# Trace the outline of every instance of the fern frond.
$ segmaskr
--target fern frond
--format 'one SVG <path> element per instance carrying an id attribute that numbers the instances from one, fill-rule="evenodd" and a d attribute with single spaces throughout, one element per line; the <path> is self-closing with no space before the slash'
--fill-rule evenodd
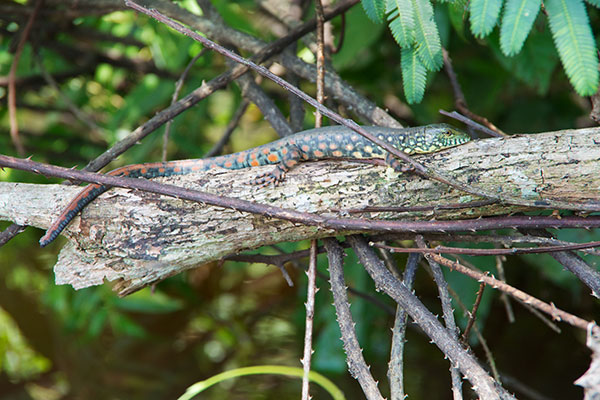
<path id="1" fill-rule="evenodd" d="M 427 68 L 422 64 L 415 48 L 409 47 L 405 48 L 401 49 L 401 66 L 404 91 L 406 99 L 409 104 L 419 103 L 422 99 L 425 91 L 427 72 Z"/>
<path id="2" fill-rule="evenodd" d="M 526 39 L 530 32 L 541 6 L 541 0 L 508 0 L 506 3 L 501 25 L 500 36 L 500 46 L 503 53 L 508 56 L 516 54 L 520 52 Z"/>
<path id="3" fill-rule="evenodd" d="M 366 14 L 373 22 L 378 23 L 384 22 L 383 21 L 385 13 L 385 0 L 361 0 L 361 3 Z"/>
<path id="4" fill-rule="evenodd" d="M 598 70 L 598 61 L 595 42 L 583 0 L 545 0 L 545 7 L 548 14 L 552 35 L 562 63 L 569 80 L 579 94 L 583 96 L 588 96 L 597 92 L 599 75 Z"/>
<path id="5" fill-rule="evenodd" d="M 397 43 L 402 47 L 412 46 L 414 39 L 414 13 L 412 4 L 410 0 L 387 0 L 386 5 L 386 13 L 388 13 L 389 26 L 393 36 Z"/>
<path id="6" fill-rule="evenodd" d="M 430 0 L 411 0 L 413 5 L 415 26 L 415 36 L 416 52 L 426 69 L 432 71 L 436 71 L 440 69 L 443 63 L 440 38 L 436 23 L 433 16 L 433 9 Z"/>
<path id="7" fill-rule="evenodd" d="M 487 36 L 493 29 L 497 22 L 502 4 L 502 0 L 471 0 L 470 5 L 470 16 L 471 30 L 474 36 L 481 38 Z"/>
<path id="8" fill-rule="evenodd" d="M 588 3 L 593 6 L 600 8 L 600 0 L 586 0 L 587 2 Z"/>

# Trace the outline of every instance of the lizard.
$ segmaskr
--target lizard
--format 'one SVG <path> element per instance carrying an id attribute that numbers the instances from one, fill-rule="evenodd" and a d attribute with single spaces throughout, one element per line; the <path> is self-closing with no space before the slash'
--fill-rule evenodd
<path id="1" fill-rule="evenodd" d="M 311 161 L 327 159 L 385 159 L 387 164 L 396 170 L 402 171 L 400 162 L 388 152 L 345 126 L 330 126 L 302 131 L 267 144 L 232 154 L 202 159 L 194 159 L 136 164 L 124 166 L 108 172 L 108 175 L 138 178 L 149 178 L 175 176 L 210 170 L 218 167 L 233 170 L 274 164 L 275 168 L 271 171 L 260 175 L 249 183 L 261 186 L 276 185 L 284 180 L 286 172 L 302 161 Z M 367 131 L 407 154 L 423 154 L 432 153 L 468 142 L 471 138 L 468 134 L 447 124 L 436 124 L 402 129 L 371 126 L 362 127 Z M 54 240 L 83 208 L 110 187 L 105 185 L 89 184 L 74 198 L 51 225 L 40 240 L 40 246 L 44 247 Z"/>

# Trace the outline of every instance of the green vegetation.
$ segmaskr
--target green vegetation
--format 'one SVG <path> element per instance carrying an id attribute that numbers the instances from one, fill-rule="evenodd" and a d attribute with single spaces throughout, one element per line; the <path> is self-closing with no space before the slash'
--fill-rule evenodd
<path id="1" fill-rule="evenodd" d="M 520 53 L 534 25 L 542 4 L 541 0 L 461 0 L 447 1 L 447 7 L 438 6 L 435 10 L 438 15 L 434 18 L 431 0 L 363 0 L 362 3 L 367 15 L 374 21 L 382 22 L 384 18 L 383 11 L 384 3 L 390 29 L 399 46 L 403 49 L 402 58 L 407 60 L 402 69 L 405 96 L 409 104 L 421 102 L 426 88 L 426 71 L 438 71 L 442 65 L 442 56 L 439 19 L 450 17 L 462 29 L 464 15 L 468 13 L 471 33 L 477 38 L 483 39 L 489 36 L 498 24 L 500 26 L 500 47 L 504 55 L 511 57 Z M 544 3 L 546 14 L 539 17 L 539 29 L 544 29 L 544 25 L 549 25 L 556 49 L 569 80 L 577 92 L 583 96 L 590 96 L 598 90 L 599 79 L 597 49 L 588 15 L 583 0 L 549 0 Z M 598 7 L 598 1 L 587 1 L 592 5 Z"/>
<path id="2" fill-rule="evenodd" d="M 288 287 L 277 267 L 237 262 L 203 265 L 124 298 L 117 298 L 109 283 L 81 290 L 55 285 L 53 271 L 64 237 L 43 250 L 37 246 L 42 230 L 30 228 L 0 248 L 0 400 L 81 398 L 92 399 L 176 399 L 191 385 L 237 368 L 259 365 L 300 366 L 303 342 L 306 284 L 304 270 L 287 265 L 296 287 Z M 450 82 L 443 72 L 442 46 L 449 53 L 470 109 L 509 133 L 531 133 L 592 125 L 587 97 L 598 90 L 599 0 L 558 0 L 536 0 L 461 0 L 449 1 L 409 0 L 364 0 L 346 13 L 345 40 L 339 52 L 331 55 L 331 67 L 350 86 L 408 126 L 442 121 L 438 109 L 452 110 L 455 99 Z M 20 136 L 28 157 L 52 164 L 80 168 L 170 104 L 176 82 L 192 58 L 204 50 L 198 43 L 124 7 L 123 2 L 72 1 L 45 5 L 33 24 L 16 69 L 16 102 Z M 581 331 L 561 324 L 562 334 L 553 332 L 521 305 L 513 303 L 517 320 L 509 324 L 498 293 L 486 287 L 476 322 L 490 345 L 500 372 L 554 398 L 580 398 L 582 392 L 571 383 L 590 366 Z M 387 397 L 386 374 L 395 304 L 379 292 L 352 253 L 345 258 L 347 284 L 372 299 L 351 295 L 352 310 L 364 354 Z M 241 88 L 232 83 L 173 119 L 166 150 L 169 159 L 200 158 L 217 143 L 243 100 Z M 583 318 L 594 319 L 600 310 L 586 287 L 548 255 L 510 257 L 504 262 L 508 281 L 531 294 L 555 303 Z M 350 399 L 365 398 L 355 380 L 349 375 L 327 280 L 321 278 L 316 300 L 313 370 L 327 377 Z M 412 399 L 448 398 L 450 388 L 447 359 L 418 330 L 409 328 L 405 362 L 406 391 Z M 5 1 L 0 4 L 0 154 L 18 156 L 10 134 L 7 81 L 14 55 L 35 2 Z M 278 15 L 248 0 L 236 2 L 216 0 L 214 5 L 221 19 L 209 19 L 244 33 L 247 42 L 231 34 L 231 45 L 247 57 L 254 54 L 255 41 L 271 42 L 288 31 Z M 221 382 L 202 393 L 202 399 L 242 399 L 299 398 L 301 380 L 269 375 L 258 375 Z M 278 138 L 257 107 L 251 104 L 222 151 L 226 153 L 246 149 Z M 206 50 L 191 68 L 181 90 L 180 98 L 229 68 L 222 57 Z M 164 125 L 117 159 L 111 166 L 161 160 Z M 456 273 L 447 273 L 448 282 L 468 309 L 472 307 L 479 283 Z M 441 314 L 437 292 L 426 272 L 418 271 L 415 292 L 434 313 Z M 149 0 L 158 10 L 182 9 L 191 21 L 205 2 Z M 268 81 L 259 84 L 287 117 L 291 108 L 288 94 Z M 46 183 L 59 181 L 9 169 L 0 171 L 0 181 Z M 560 231 L 560 239 L 580 242 L 600 240 L 599 231 Z M 276 64 L 267 64 L 313 96 L 315 85 Z M 257 250 L 265 255 L 307 249 L 308 243 L 300 241 Z M 466 257 L 475 266 L 484 271 L 495 271 L 499 257 Z M 373 123 L 330 93 L 327 100 L 357 120 Z M 309 43 L 301 40 L 289 52 L 314 61 Z M 307 109 L 300 124 L 306 129 L 314 125 L 313 109 Z M 330 398 L 327 390 L 312 385 L 313 399 Z M 331 22 L 337 45 L 342 25 L 339 16 Z M 327 276 L 327 259 L 320 255 L 317 269 Z M 464 330 L 467 318 L 457 310 L 458 325 Z M 598 268 L 598 256 L 583 257 Z M 470 345 L 481 355 L 480 343 L 475 339 Z M 407 257 L 398 255 L 394 260 L 404 266 Z M 2 220 L 1 231 L 10 225 Z"/>

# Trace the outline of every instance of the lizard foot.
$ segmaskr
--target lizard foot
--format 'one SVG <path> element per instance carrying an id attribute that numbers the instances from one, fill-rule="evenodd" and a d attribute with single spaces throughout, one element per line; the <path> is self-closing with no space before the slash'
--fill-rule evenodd
<path id="1" fill-rule="evenodd" d="M 261 188 L 273 184 L 273 186 L 276 186 L 285 179 L 285 172 L 278 168 L 275 168 L 273 171 L 259 175 L 254 179 L 249 182 L 249 184 L 255 185 Z"/>

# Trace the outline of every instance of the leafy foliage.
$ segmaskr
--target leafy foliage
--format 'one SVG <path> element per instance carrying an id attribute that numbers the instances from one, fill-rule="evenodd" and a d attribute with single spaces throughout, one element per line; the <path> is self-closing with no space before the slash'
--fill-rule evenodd
<path id="1" fill-rule="evenodd" d="M 410 46 L 414 43 L 415 34 L 414 33 L 414 12 L 411 0 L 387 0 L 386 11 L 388 14 L 389 26 L 394 38 L 401 47 Z"/>
<path id="2" fill-rule="evenodd" d="M 524 83 L 533 88 L 541 95 L 545 95 L 549 89 L 553 72 L 559 60 L 555 50 L 551 34 L 547 29 L 543 31 L 532 33 L 526 42 L 522 50 L 515 56 L 509 57 L 501 50 L 497 43 L 497 34 L 490 41 L 490 46 L 500 63 L 506 71 L 513 74 Z"/>
<path id="3" fill-rule="evenodd" d="M 588 96 L 597 92 L 599 79 L 597 51 L 590 22 L 586 12 L 583 0 L 548 0 L 545 5 L 556 49 L 566 73 L 575 90 L 582 96 Z M 506 56 L 515 56 L 521 52 L 539 13 L 542 0 L 472 0 L 468 3 L 464 0 L 456 0 L 447 3 L 447 12 L 450 22 L 460 36 L 464 38 L 464 18 L 468 10 L 471 33 L 478 38 L 484 38 L 492 32 L 498 21 L 504 4 L 500 32 L 500 49 Z M 429 71 L 436 71 L 442 66 L 442 57 L 439 30 L 433 17 L 433 10 L 430 0 L 386 0 L 386 11 L 391 32 L 398 45 L 402 48 L 410 48 L 415 50 L 422 65 Z M 406 99 L 410 104 L 417 98 L 422 99 L 422 95 L 415 96 L 418 92 L 407 93 L 406 89 L 412 90 L 417 88 L 412 81 L 404 85 Z M 363 7 L 374 9 L 372 2 L 363 0 Z M 586 0 L 590 4 L 600 8 L 600 0 Z M 403 66 L 403 76 L 414 76 L 405 73 Z"/>
<path id="4" fill-rule="evenodd" d="M 507 0 L 503 17 L 500 34 L 500 43 L 503 53 L 509 56 L 516 54 L 520 52 L 538 13 L 541 5 L 541 0 Z"/>
<path id="5" fill-rule="evenodd" d="M 413 81 L 404 83 L 404 89 L 407 100 L 411 104 L 422 100 L 424 92 L 425 76 L 427 71 L 438 71 L 443 64 L 440 37 L 434 18 L 433 9 L 430 0 L 387 0 L 386 7 L 390 29 L 394 38 L 403 50 L 402 74 Z M 410 53 L 411 59 L 416 55 L 419 60 L 405 61 Z"/>
<path id="6" fill-rule="evenodd" d="M 428 71 L 436 71 L 440 69 L 442 65 L 442 57 L 441 44 L 437 26 L 433 17 L 433 8 L 429 0 L 411 0 L 413 4 L 415 24 L 415 48 L 420 60 Z"/>
<path id="7" fill-rule="evenodd" d="M 121 300 L 105 285 L 78 291 L 54 284 L 51 271 L 63 241 L 42 250 L 36 244 L 42 231 L 30 228 L 0 249 L 0 399 L 97 398 L 176 398 L 190 383 L 239 366 L 273 363 L 296 366 L 301 355 L 305 313 L 304 272 L 289 268 L 296 287 L 288 287 L 277 269 L 258 264 L 226 262 L 222 265 L 204 265 Z M 35 159 L 68 166 L 83 165 L 169 104 L 174 84 L 191 58 L 201 50 L 197 45 L 156 23 L 129 11 L 99 15 L 98 8 L 75 20 L 67 15 L 90 5 L 89 1 L 41 25 L 44 35 L 26 43 L 17 74 L 18 114 L 26 147 Z M 468 0 L 457 0 L 435 5 L 436 21 L 449 20 L 453 29 L 446 43 L 470 107 L 511 132 L 526 132 L 572 128 L 587 110 L 568 93 L 566 77 L 555 73 L 559 58 L 545 16 L 539 15 L 520 51 L 511 58 L 502 53 L 498 29 L 475 46 L 468 28 Z M 347 16 L 347 36 L 341 52 L 332 56 L 334 67 L 351 85 L 414 125 L 439 120 L 438 110 L 453 105 L 452 91 L 445 76 L 429 74 L 416 50 L 414 12 L 410 18 L 409 38 L 400 52 L 400 69 L 388 67 L 398 59 L 398 40 L 392 26 L 407 3 L 413 11 L 413 0 L 387 0 L 393 6 L 386 11 L 395 40 L 381 33 L 386 26 L 373 27 L 359 6 L 350 10 L 361 17 Z M 486 337 L 492 344 L 500 369 L 557 398 L 576 398 L 581 392 L 570 384 L 589 362 L 587 352 L 574 350 L 574 334 L 548 335 L 545 326 L 516 304 L 516 322 L 509 325 L 494 291 L 487 287 L 477 323 L 484 321 Z M 198 158 L 217 141 L 242 98 L 234 83 L 173 120 L 168 147 L 169 159 Z M 394 303 L 376 291 L 363 269 L 348 255 L 345 275 L 349 286 L 379 304 L 351 295 L 352 310 L 365 354 L 378 377 L 383 377 L 389 354 L 389 331 L 394 319 L 383 306 L 394 307 Z M 574 277 L 541 257 L 510 257 L 506 260 L 507 279 L 583 315 L 598 315 L 598 305 L 587 300 Z M 313 368 L 326 375 L 350 397 L 358 397 L 356 383 L 347 376 L 344 352 L 326 280 L 318 280 Z M 419 368 L 406 368 L 406 388 L 413 399 L 444 398 L 448 387 L 430 382 L 447 380 L 447 361 L 431 355 L 437 353 L 420 332 L 408 329 L 407 365 L 427 365 L 427 380 Z M 238 398 L 298 398 L 298 382 L 257 377 L 239 379 L 234 386 L 216 385 L 202 395 L 205 399 Z M 213 2 L 229 25 L 264 40 L 272 39 L 253 0 L 241 2 Z M 248 109 L 224 151 L 242 150 L 275 138 L 256 106 Z M 0 74 L 7 76 L 26 19 L 22 13 L 0 20 Z M 190 70 L 181 97 L 224 70 L 222 58 L 207 52 Z M 127 164 L 160 160 L 162 132 L 156 131 L 120 157 L 118 163 Z M 470 310 L 477 283 L 449 272 L 449 283 Z M 421 270 L 417 275 L 416 293 L 433 309 L 439 305 L 429 277 Z M 58 92 L 62 93 L 102 128 L 92 132 L 73 116 Z M 0 107 L 0 147 L 3 153 L 12 153 L 6 107 Z M 46 178 L 14 170 L 0 170 L 0 180 L 47 183 Z M 56 89 L 44 82 L 33 57 L 33 43 L 39 47 L 45 69 L 58 80 Z M 581 242 L 600 239 L 598 230 L 558 239 Z M 495 259 L 472 259 L 476 267 L 495 273 Z M 306 248 L 306 243 L 282 243 L 277 250 L 289 253 Z M 527 357 L 533 367 L 525 369 L 517 362 L 533 348 L 545 357 Z M 267 85 L 269 94 L 282 106 L 288 96 Z M 396 99 L 403 86 L 409 101 L 422 103 L 408 107 Z M 600 26 L 598 11 L 590 8 L 592 27 Z M 85 54 L 60 53 L 54 45 L 73 51 L 84 47 Z M 310 390 L 314 398 L 328 398 L 317 385 Z M 324 257 L 320 256 L 319 272 L 327 274 Z M 6 86 L 0 86 L 0 100 L 5 104 Z M 446 45 L 443 26 L 437 22 L 442 42 Z M 395 262 L 404 265 L 405 257 L 396 255 Z M 311 115 L 307 112 L 305 127 L 310 127 Z M 47 3 L 45 12 L 50 15 L 53 5 Z M 272 255 L 272 247 L 258 251 Z M 0 220 L 0 231 L 9 225 Z M 300 79 L 301 88 L 311 88 Z M 44 30 L 56 26 L 56 33 Z M 430 96 L 423 97 L 426 86 Z"/>
<path id="8" fill-rule="evenodd" d="M 483 37 L 488 35 L 496 25 L 502 4 L 502 0 L 471 0 L 469 8 L 470 12 L 470 16 L 471 30 L 476 37 Z"/>
<path id="9" fill-rule="evenodd" d="M 379 22 L 377 23 L 383 22 L 383 18 L 385 13 L 385 0 L 363 0 L 362 5 L 368 17 L 374 22 Z"/>
<path id="10" fill-rule="evenodd" d="M 547 0 L 545 4 L 554 40 L 564 68 L 575 89 L 582 95 L 592 95 L 598 90 L 598 59 L 596 47 L 589 20 L 582 0 Z"/>
<path id="11" fill-rule="evenodd" d="M 413 48 L 403 48 L 401 51 L 401 62 L 404 91 L 407 101 L 410 104 L 418 103 L 422 100 L 425 90 L 427 70 L 421 62 L 416 50 Z"/>

